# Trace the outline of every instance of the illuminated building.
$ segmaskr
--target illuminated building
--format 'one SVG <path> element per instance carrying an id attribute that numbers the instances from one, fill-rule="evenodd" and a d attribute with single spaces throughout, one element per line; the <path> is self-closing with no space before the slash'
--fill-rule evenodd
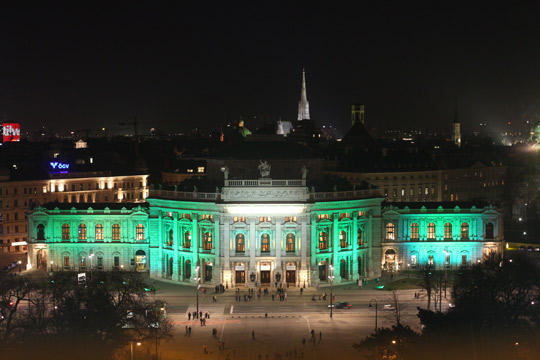
<path id="1" fill-rule="evenodd" d="M 26 250 L 28 231 L 28 225 L 27 216 L 36 205 L 51 202 L 79 204 L 83 203 L 88 204 L 101 203 L 144 202 L 149 190 L 147 181 L 148 175 L 127 174 L 123 175 L 114 175 L 109 171 L 69 171 L 70 164 L 52 161 L 44 168 L 38 165 L 27 168 L 19 167 L 0 175 L 0 252 L 14 252 Z M 58 170 L 59 166 L 68 168 Z"/>
<path id="2" fill-rule="evenodd" d="M 89 206 L 81 204 L 49 204 L 30 215 L 30 243 L 29 260 L 33 267 L 64 264 L 56 269 L 88 270 L 90 254 L 94 262 L 100 257 L 100 270 L 126 269 L 150 272 L 150 277 L 178 283 L 195 283 L 200 276 L 202 283 L 235 286 L 274 286 L 278 283 L 294 286 L 311 286 L 328 281 L 330 264 L 335 268 L 335 282 L 354 282 L 360 279 L 380 277 L 382 271 L 398 271 L 408 265 L 412 267 L 431 262 L 437 267 L 453 268 L 470 265 L 491 251 L 502 251 L 502 214 L 493 207 L 461 203 L 402 203 L 393 205 L 385 203 L 377 190 L 367 189 L 346 191 L 316 192 L 306 188 L 306 172 L 298 179 L 270 179 L 266 162 L 261 162 L 259 179 L 228 179 L 225 171 L 224 187 L 217 192 L 185 192 L 170 190 L 152 190 L 147 205 L 123 204 Z"/>
<path id="3" fill-rule="evenodd" d="M 390 271 L 395 271 L 413 268 L 426 264 L 432 264 L 436 268 L 456 269 L 462 267 L 467 267 L 482 260 L 484 256 L 492 252 L 502 253 L 504 240 L 502 213 L 492 206 L 476 207 L 474 203 L 432 203 L 383 203 L 382 218 L 382 223 L 384 231 L 381 239 L 382 253 L 382 269 Z"/>

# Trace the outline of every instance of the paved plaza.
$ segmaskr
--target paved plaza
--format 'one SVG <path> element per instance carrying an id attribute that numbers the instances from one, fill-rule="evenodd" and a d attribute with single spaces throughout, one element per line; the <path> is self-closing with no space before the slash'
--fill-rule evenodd
<path id="1" fill-rule="evenodd" d="M 350 309 L 336 309 L 330 319 L 329 298 L 325 301 L 319 301 L 319 294 L 331 292 L 328 287 L 308 288 L 300 295 L 300 288 L 288 288 L 286 301 L 279 301 L 276 296 L 272 302 L 271 294 L 276 290 L 270 289 L 270 295 L 258 297 L 256 292 L 252 301 L 244 301 L 243 295 L 248 294 L 247 289 L 240 289 L 241 301 L 236 301 L 234 288 L 220 294 L 214 294 L 213 288 L 209 289 L 204 297 L 199 291 L 199 310 L 211 316 L 202 327 L 199 320 L 188 320 L 188 312 L 196 311 L 196 292 L 194 287 L 171 284 L 164 282 L 155 282 L 157 290 L 156 297 L 167 301 L 167 313 L 175 325 L 175 338 L 169 342 L 161 342 L 157 348 L 162 359 L 268 359 L 318 359 L 335 357 L 348 358 L 358 356 L 358 352 L 353 348 L 353 344 L 373 332 L 375 327 L 375 302 L 369 307 L 370 300 L 375 299 L 378 304 L 378 327 L 395 325 L 395 319 L 393 311 L 384 310 L 384 304 L 391 304 L 391 292 L 366 288 L 360 290 L 354 285 L 335 286 L 336 301 L 347 301 L 353 305 Z M 398 292 L 402 310 L 402 322 L 419 331 L 420 325 L 416 315 L 418 306 L 425 307 L 426 303 L 420 290 L 402 290 Z M 135 359 L 145 359 L 147 355 L 155 353 L 155 344 L 143 344 L 139 349 L 135 349 Z M 191 328 L 191 335 L 186 335 L 186 326 Z M 212 336 L 213 329 L 217 329 L 217 336 Z M 315 336 L 315 341 L 310 336 L 313 329 Z M 415 298 L 415 293 L 421 294 L 419 299 Z M 443 310 L 449 305 L 444 301 Z M 220 343 L 224 345 L 224 349 L 220 349 Z M 312 301 L 314 294 L 317 301 Z M 216 295 L 217 302 L 212 299 Z"/>

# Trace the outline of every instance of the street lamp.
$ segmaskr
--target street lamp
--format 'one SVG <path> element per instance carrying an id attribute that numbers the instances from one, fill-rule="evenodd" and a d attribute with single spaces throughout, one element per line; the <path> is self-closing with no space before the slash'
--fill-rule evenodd
<path id="1" fill-rule="evenodd" d="M 332 319 L 333 315 L 333 282 L 335 278 L 335 277 L 333 274 L 334 269 L 333 265 L 330 265 L 330 276 L 328 277 L 330 281 L 331 286 L 330 303 L 330 316 Z"/>
<path id="2" fill-rule="evenodd" d="M 410 277 L 410 263 L 407 264 L 408 272 L 408 280 Z"/>
<path id="3" fill-rule="evenodd" d="M 375 333 L 377 333 L 378 329 L 378 307 L 377 300 L 375 299 L 371 299 L 368 307 L 371 308 L 372 306 L 372 302 L 375 302 Z"/>
<path id="4" fill-rule="evenodd" d="M 50 263 L 51 267 L 51 273 L 54 269 L 53 268 L 53 262 L 51 259 Z M 20 260 L 19 262 L 19 269 L 20 267 Z"/>
<path id="5" fill-rule="evenodd" d="M 133 341 L 134 340 L 130 340 L 130 359 L 133 360 L 134 358 Z M 143 344 L 140 342 L 136 342 L 137 347 L 139 347 Z"/>
<path id="6" fill-rule="evenodd" d="M 20 259 L 17 263 L 18 263 L 19 271 L 20 274 L 21 272 L 21 263 L 22 263 Z M 52 265 L 52 260 L 51 263 Z"/>
<path id="7" fill-rule="evenodd" d="M 92 252 L 89 256 L 91 263 L 91 269 L 90 269 L 91 271 L 90 278 L 92 278 L 93 262 L 93 258 L 94 254 Z"/>
<path id="8" fill-rule="evenodd" d="M 199 276 L 199 272 L 200 268 L 197 264 L 196 271 L 196 279 L 195 277 L 196 283 L 196 299 L 197 319 L 199 316 L 199 296 L 198 294 L 200 277 Z"/>

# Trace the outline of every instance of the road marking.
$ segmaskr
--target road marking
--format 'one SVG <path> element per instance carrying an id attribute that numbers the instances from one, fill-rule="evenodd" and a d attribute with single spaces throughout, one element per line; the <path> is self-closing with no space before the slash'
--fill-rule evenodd
<path id="1" fill-rule="evenodd" d="M 234 306 L 235 305 L 231 305 L 230 314 L 233 314 Z"/>
<path id="2" fill-rule="evenodd" d="M 309 319 L 307 316 L 306 319 L 308 327 L 308 332 L 311 333 L 311 329 L 309 321 Z"/>

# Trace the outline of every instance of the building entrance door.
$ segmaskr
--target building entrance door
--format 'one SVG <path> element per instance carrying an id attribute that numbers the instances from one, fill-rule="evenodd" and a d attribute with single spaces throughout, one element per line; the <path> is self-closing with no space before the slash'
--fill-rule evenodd
<path id="1" fill-rule="evenodd" d="M 245 271 L 243 270 L 241 271 L 237 270 L 236 272 L 236 276 L 235 280 L 236 284 L 245 284 Z"/>
<path id="2" fill-rule="evenodd" d="M 270 282 L 270 271 L 262 271 L 260 272 L 261 278 L 261 283 L 269 284 Z"/>
<path id="3" fill-rule="evenodd" d="M 289 284 L 295 284 L 296 282 L 296 271 L 294 270 L 287 270 L 286 273 L 286 282 Z"/>

